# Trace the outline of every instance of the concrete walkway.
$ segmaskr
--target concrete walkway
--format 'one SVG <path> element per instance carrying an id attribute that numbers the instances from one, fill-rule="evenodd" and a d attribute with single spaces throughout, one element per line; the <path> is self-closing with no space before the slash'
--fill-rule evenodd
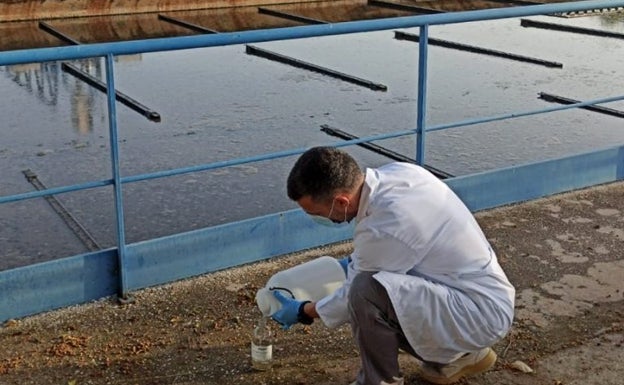
<path id="1" fill-rule="evenodd" d="M 515 329 L 497 350 L 506 362 L 523 361 L 535 370 L 533 374 L 520 375 L 513 370 L 502 370 L 489 373 L 479 380 L 469 380 L 470 384 L 601 384 L 624 385 L 624 183 L 615 183 L 481 213 L 477 217 L 496 250 L 503 266 L 517 289 Z"/>

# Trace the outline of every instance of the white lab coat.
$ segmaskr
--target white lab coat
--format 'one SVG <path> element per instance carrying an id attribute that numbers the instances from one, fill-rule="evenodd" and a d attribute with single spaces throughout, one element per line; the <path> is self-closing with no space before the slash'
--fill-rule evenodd
<path id="1" fill-rule="evenodd" d="M 423 168 L 406 163 L 393 163 L 377 169 L 366 170 L 354 235 L 354 249 L 346 283 L 331 295 L 320 300 L 316 307 L 322 321 L 329 327 L 335 327 L 349 321 L 347 299 L 350 283 L 359 271 L 379 271 L 373 277 L 386 288 L 405 336 L 416 352 L 425 360 L 443 363 L 450 362 L 465 353 L 490 346 L 506 334 L 512 324 L 515 291 L 501 268 L 493 251 L 472 214 L 449 187 Z"/>

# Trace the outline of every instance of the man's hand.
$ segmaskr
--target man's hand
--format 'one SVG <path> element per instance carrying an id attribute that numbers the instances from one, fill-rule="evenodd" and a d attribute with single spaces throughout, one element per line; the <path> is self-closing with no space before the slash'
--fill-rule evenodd
<path id="1" fill-rule="evenodd" d="M 285 296 L 280 292 L 280 291 L 274 290 L 273 294 L 277 300 L 281 303 L 282 307 L 272 315 L 272 319 L 282 325 L 282 329 L 287 330 L 293 325 L 300 321 L 300 312 L 304 310 L 302 309 L 306 302 L 296 300 Z"/>

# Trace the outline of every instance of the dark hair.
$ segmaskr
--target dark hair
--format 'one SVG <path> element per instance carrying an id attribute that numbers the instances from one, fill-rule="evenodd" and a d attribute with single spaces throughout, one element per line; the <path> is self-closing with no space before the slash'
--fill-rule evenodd
<path id="1" fill-rule="evenodd" d="M 304 196 L 309 196 L 316 201 L 322 201 L 330 199 L 336 191 L 353 189 L 360 180 L 362 172 L 356 161 L 347 153 L 333 147 L 314 147 L 302 154 L 293 167 L 288 177 L 287 184 L 287 193 L 290 199 L 297 201 Z"/>

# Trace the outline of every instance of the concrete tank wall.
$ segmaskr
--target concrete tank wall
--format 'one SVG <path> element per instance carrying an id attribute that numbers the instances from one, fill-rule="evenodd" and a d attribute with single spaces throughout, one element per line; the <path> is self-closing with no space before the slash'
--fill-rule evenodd
<path id="1" fill-rule="evenodd" d="M 282 0 L 151 0 L 18 0 L 0 0 L 0 22 L 48 19 L 105 15 L 115 15 L 139 13 L 160 12 L 201 9 L 233 7 L 256 5 L 269 5 L 286 3 Z M 294 2 L 306 2 L 309 0 L 299 0 Z"/>

